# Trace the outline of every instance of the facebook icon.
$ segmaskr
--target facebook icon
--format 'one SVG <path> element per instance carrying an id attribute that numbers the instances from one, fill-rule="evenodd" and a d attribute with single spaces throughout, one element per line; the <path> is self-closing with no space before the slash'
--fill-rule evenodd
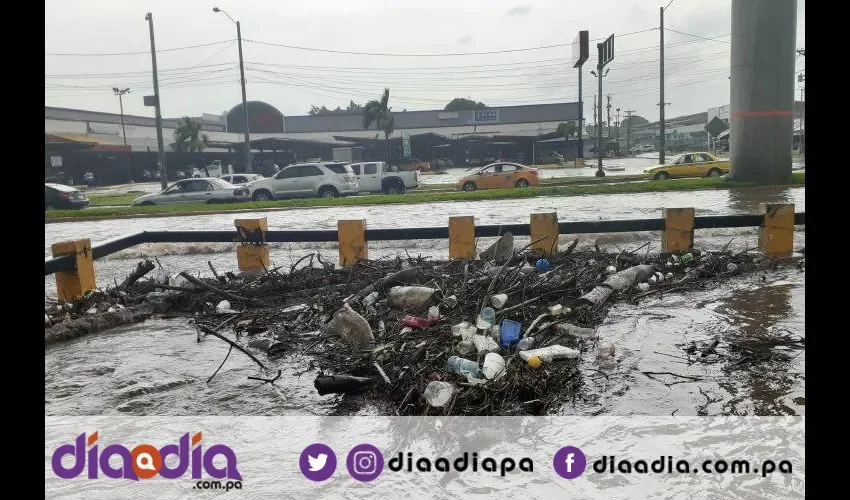
<path id="1" fill-rule="evenodd" d="M 556 473 L 560 476 L 567 479 L 574 479 L 580 476 L 585 470 L 587 463 L 585 455 L 579 448 L 568 446 L 558 450 L 554 456 L 553 465 Z"/>

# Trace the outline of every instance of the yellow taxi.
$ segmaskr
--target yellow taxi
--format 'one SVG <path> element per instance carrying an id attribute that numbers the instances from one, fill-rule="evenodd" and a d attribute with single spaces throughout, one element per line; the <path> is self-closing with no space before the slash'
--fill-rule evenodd
<path id="1" fill-rule="evenodd" d="M 730 166 L 729 161 L 720 159 L 710 153 L 704 152 L 690 152 L 678 155 L 665 164 L 644 169 L 643 172 L 644 177 L 657 180 L 662 180 L 670 178 L 697 177 L 714 177 L 729 173 Z"/>
<path id="2" fill-rule="evenodd" d="M 522 188 L 539 185 L 539 175 L 537 170 L 518 163 L 499 162 L 473 169 L 473 172 L 462 177 L 456 182 L 456 189 L 466 191 L 474 191 L 480 189 L 500 189 L 517 187 Z"/>

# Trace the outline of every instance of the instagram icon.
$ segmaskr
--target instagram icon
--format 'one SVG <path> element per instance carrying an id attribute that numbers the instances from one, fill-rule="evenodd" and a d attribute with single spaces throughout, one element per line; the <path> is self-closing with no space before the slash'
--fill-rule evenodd
<path id="1" fill-rule="evenodd" d="M 375 447 L 369 444 L 360 444 L 351 449 L 347 457 L 346 464 L 348 472 L 353 478 L 364 482 L 368 482 L 377 478 L 383 470 L 384 464 L 384 458 L 380 451 Z"/>

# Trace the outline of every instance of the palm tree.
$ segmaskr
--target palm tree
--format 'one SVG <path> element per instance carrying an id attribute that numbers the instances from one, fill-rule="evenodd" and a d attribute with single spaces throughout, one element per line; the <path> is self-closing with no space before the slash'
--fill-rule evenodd
<path id="1" fill-rule="evenodd" d="M 556 135 L 565 137 L 565 139 L 569 139 L 574 136 L 577 130 L 576 124 L 571 121 L 567 122 L 563 122 L 559 124 L 556 130 Z"/>
<path id="2" fill-rule="evenodd" d="M 175 138 L 174 148 L 178 151 L 187 151 L 192 152 L 196 151 L 200 153 L 203 169 L 208 178 L 209 174 L 203 153 L 209 142 L 208 136 L 202 133 L 202 126 L 200 122 L 189 117 L 183 117 L 182 121 L 174 131 L 174 140 Z"/>
<path id="3" fill-rule="evenodd" d="M 389 165 L 390 159 L 390 155 L 389 138 L 392 134 L 394 130 L 394 120 L 391 109 L 388 105 L 389 95 L 389 88 L 385 88 L 381 99 L 369 101 L 363 108 L 363 123 L 364 129 L 368 129 L 374 122 L 376 129 L 384 132 L 387 149 L 387 162 Z"/>

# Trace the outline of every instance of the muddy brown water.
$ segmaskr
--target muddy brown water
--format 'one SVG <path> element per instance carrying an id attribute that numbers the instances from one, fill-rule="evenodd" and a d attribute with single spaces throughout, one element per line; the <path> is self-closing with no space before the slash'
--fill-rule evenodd
<path id="1" fill-rule="evenodd" d="M 805 270 L 783 267 L 776 270 L 732 278 L 711 289 L 644 299 L 637 305 L 621 303 L 613 307 L 599 330 L 599 341 L 583 345 L 583 390 L 571 401 L 565 401 L 557 413 L 567 415 L 805 415 Z M 246 379 L 258 375 L 256 365 L 235 351 L 211 383 L 205 383 L 227 353 L 228 346 L 216 338 L 197 343 L 195 331 L 185 318 L 156 318 L 143 323 L 45 347 L 45 413 L 51 415 L 371 415 L 391 412 L 358 396 L 318 396 L 312 384 L 317 372 L 308 369 L 309 357 L 293 355 L 268 363 L 284 373 L 274 386 Z M 371 227 L 405 227 L 443 224 L 449 215 L 475 214 L 481 224 L 527 222 L 529 212 L 558 210 L 560 220 L 582 220 L 656 217 L 660 206 L 695 206 L 698 215 L 756 213 L 760 202 L 792 202 L 800 212 L 805 210 L 805 188 L 786 188 L 534 199 L 381 207 L 347 207 L 343 209 L 296 210 L 266 214 L 272 227 L 331 229 L 337 218 L 367 218 Z M 154 255 L 169 269 L 208 272 L 207 259 L 221 271 L 235 268 L 235 256 L 231 245 L 163 245 L 132 249 L 97 263 L 98 281 L 102 286 L 123 277 L 141 256 Z M 88 235 L 96 242 L 143 229 L 224 229 L 232 226 L 232 216 L 215 215 L 189 218 L 85 222 L 46 225 L 46 256 L 51 242 Z M 697 246 L 710 249 L 726 245 L 739 250 L 756 247 L 755 229 L 697 231 Z M 402 251 L 442 258 L 447 252 L 446 241 L 423 242 L 378 242 L 369 246 L 374 256 Z M 605 247 L 635 247 L 647 241 L 657 251 L 660 234 L 649 232 L 582 236 L 582 244 L 593 244 L 598 238 Z M 315 244 L 272 247 L 272 260 L 282 265 L 314 248 Z M 720 340 L 716 353 L 689 364 L 684 358 L 691 342 L 703 347 L 716 338 Z M 598 359 L 597 350 L 614 344 L 614 360 Z M 805 247 L 805 227 L 796 228 L 795 249 Z M 45 299 L 56 295 L 53 277 L 45 278 Z M 336 257 L 335 245 L 318 246 L 328 258 Z"/>

